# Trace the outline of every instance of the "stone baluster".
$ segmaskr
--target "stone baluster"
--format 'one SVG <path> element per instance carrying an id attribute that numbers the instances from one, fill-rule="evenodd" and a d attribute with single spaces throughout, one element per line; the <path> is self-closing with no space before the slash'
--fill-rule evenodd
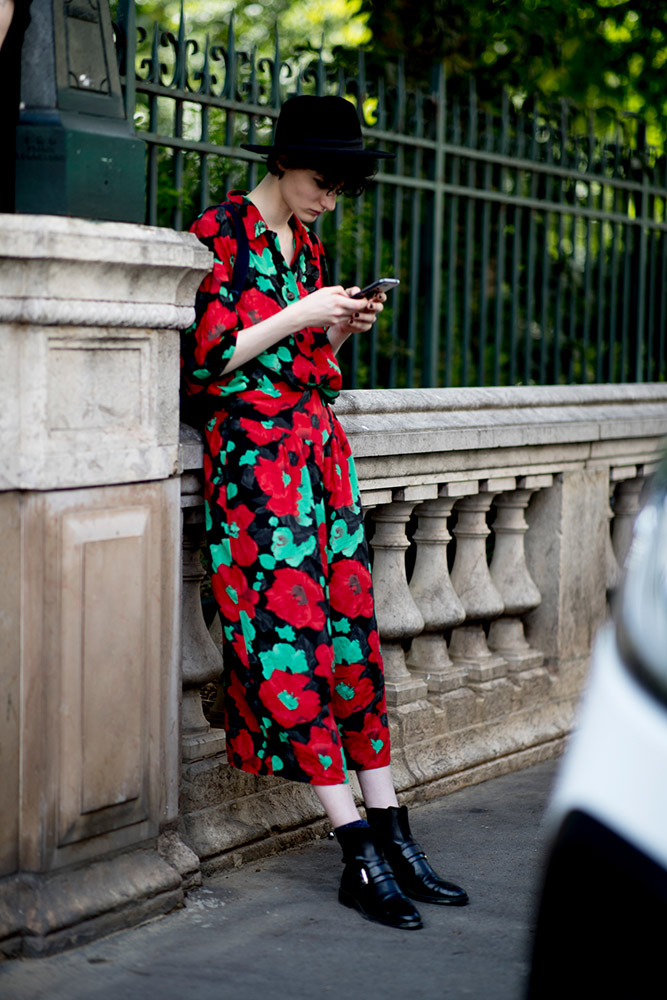
<path id="1" fill-rule="evenodd" d="M 451 576 L 452 582 L 466 613 L 465 622 L 453 630 L 449 650 L 454 663 L 465 670 L 469 681 L 486 682 L 502 676 L 506 670 L 506 660 L 489 650 L 483 625 L 498 617 L 504 610 L 503 601 L 491 577 L 486 555 L 486 541 L 490 531 L 486 522 L 486 515 L 497 492 L 512 489 L 516 486 L 515 478 L 481 481 L 479 494 L 467 496 L 457 501 L 458 520 L 454 532 L 457 544 L 455 560 Z"/>
<path id="2" fill-rule="evenodd" d="M 200 690 L 203 684 L 218 680 L 222 670 L 222 658 L 206 626 L 201 607 L 200 588 L 205 575 L 201 562 L 201 551 L 205 538 L 204 504 L 201 473 L 189 471 L 183 474 L 181 480 L 181 503 L 183 514 L 183 586 L 182 609 L 182 751 L 184 760 L 189 761 L 206 758 L 221 752 L 224 748 L 224 733 L 220 730 L 212 729 L 203 714 Z"/>
<path id="3" fill-rule="evenodd" d="M 632 539 L 632 532 L 635 519 L 641 508 L 640 496 L 645 480 L 636 467 L 612 470 L 612 479 L 620 480 L 614 492 L 614 515 L 612 535 L 613 548 L 619 567 L 623 568 Z"/>
<path id="4" fill-rule="evenodd" d="M 605 533 L 605 556 L 606 578 L 606 590 L 608 603 L 612 600 L 615 591 L 620 581 L 621 575 L 621 570 L 614 549 L 612 542 L 612 536 L 614 513 L 611 505 L 613 500 L 615 484 L 612 477 L 610 482 L 609 495 L 609 502 L 607 506 L 605 514 L 607 521 L 607 529 Z"/>
<path id="5" fill-rule="evenodd" d="M 488 641 L 490 649 L 499 654 L 507 661 L 510 671 L 516 672 L 535 668 L 542 665 L 544 658 L 541 652 L 531 647 L 526 640 L 521 616 L 538 607 L 541 602 L 541 595 L 529 572 L 525 559 L 524 536 L 528 529 L 524 514 L 534 492 L 539 489 L 551 487 L 553 480 L 553 475 L 535 475 L 518 478 L 518 488 L 495 498 L 496 517 L 493 526 L 495 538 L 494 551 L 490 568 L 490 575 L 504 603 L 503 615 L 491 623 Z"/>
<path id="6" fill-rule="evenodd" d="M 457 497 L 451 494 L 451 485 L 441 488 L 447 494 L 417 505 L 418 527 L 413 537 L 417 547 L 415 564 L 410 584 L 410 592 L 424 619 L 424 631 L 414 638 L 408 657 L 408 666 L 412 674 L 426 681 L 430 692 L 443 693 L 462 687 L 465 673 L 463 669 L 454 665 L 449 655 L 443 632 L 465 621 L 466 613 L 451 583 L 447 559 L 447 547 L 451 537 L 446 523 Z"/>
<path id="7" fill-rule="evenodd" d="M 387 703 L 395 706 L 426 697 L 428 687 L 424 681 L 410 673 L 406 666 L 403 642 L 411 640 L 423 629 L 424 620 L 411 595 L 406 576 L 405 554 L 409 544 L 406 535 L 406 526 L 417 498 L 406 498 L 407 490 L 396 490 L 392 503 L 379 503 L 374 510 L 375 533 L 371 541 L 374 554 L 373 577 L 376 611 L 384 661 Z"/>

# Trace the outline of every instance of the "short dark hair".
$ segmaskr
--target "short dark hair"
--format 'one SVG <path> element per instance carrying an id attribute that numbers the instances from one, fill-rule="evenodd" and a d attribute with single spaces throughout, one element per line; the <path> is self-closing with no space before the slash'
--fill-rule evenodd
<path id="1" fill-rule="evenodd" d="M 267 156 L 266 163 L 268 171 L 275 176 L 282 177 L 284 172 L 277 160 L 285 161 L 288 169 L 308 169 L 319 173 L 330 188 L 339 190 L 344 194 L 357 197 L 367 188 L 377 169 L 377 161 L 363 157 L 355 157 L 322 153 L 272 150 Z"/>

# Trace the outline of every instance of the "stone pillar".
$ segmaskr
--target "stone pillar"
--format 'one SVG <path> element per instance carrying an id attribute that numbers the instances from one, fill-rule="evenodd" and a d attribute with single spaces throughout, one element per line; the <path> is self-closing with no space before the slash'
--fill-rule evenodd
<path id="1" fill-rule="evenodd" d="M 183 511 L 183 590 L 182 613 L 182 674 L 183 690 L 182 713 L 182 744 L 183 760 L 190 761 L 205 758 L 223 752 L 225 745 L 224 733 L 219 729 L 212 730 L 203 713 L 200 690 L 205 683 L 218 681 L 222 670 L 222 657 L 211 636 L 203 617 L 201 601 L 201 585 L 205 575 L 201 560 L 202 549 L 205 543 L 205 526 L 203 488 L 201 473 L 184 472 L 181 478 L 181 503 Z"/>
<path id="2" fill-rule="evenodd" d="M 541 595 L 528 570 L 525 559 L 524 536 L 528 529 L 524 515 L 534 491 L 551 486 L 553 477 L 549 475 L 520 477 L 518 483 L 521 488 L 499 496 L 495 500 L 496 516 L 493 526 L 495 540 L 494 551 L 490 569 L 492 579 L 504 603 L 504 614 L 491 624 L 489 632 L 489 647 L 507 661 L 510 670 L 516 672 L 541 666 L 544 658 L 541 652 L 530 647 L 524 636 L 524 629 L 521 617 L 538 606 L 541 600 Z"/>
<path id="3" fill-rule="evenodd" d="M 416 560 L 410 584 L 410 592 L 424 620 L 424 631 L 413 639 L 408 658 L 408 666 L 412 674 L 425 680 L 432 693 L 444 693 L 460 687 L 464 678 L 464 671 L 452 663 L 443 632 L 465 621 L 465 610 L 452 585 L 447 562 L 447 546 L 451 539 L 446 522 L 457 499 L 453 496 L 444 496 L 437 499 L 425 501 L 417 506 L 418 527 L 413 537 L 417 547 Z"/>
<path id="4" fill-rule="evenodd" d="M 608 527 L 606 514 L 608 509 L 609 473 L 606 468 L 567 471 L 554 477 L 553 487 L 536 493 L 527 512 L 529 530 L 525 537 L 526 558 L 531 574 L 542 596 L 541 603 L 525 618 L 526 634 L 529 643 L 544 652 L 546 665 L 559 673 L 553 697 L 576 698 L 587 666 L 594 635 L 606 616 L 606 594 L 607 566 L 605 556 Z"/>
<path id="5" fill-rule="evenodd" d="M 457 502 L 458 521 L 454 531 L 457 543 L 456 555 L 452 573 L 452 582 L 466 613 L 466 622 L 453 631 L 450 644 L 450 654 L 457 665 L 465 669 L 469 681 L 486 682 L 502 676 L 507 668 L 504 659 L 489 650 L 483 626 L 499 616 L 504 610 L 503 601 L 490 575 L 486 552 L 486 540 L 490 532 L 485 519 L 496 492 L 514 487 L 516 482 L 512 479 L 481 482 L 479 494 L 464 497 Z"/>
<path id="6" fill-rule="evenodd" d="M 0 665 L 0 688 L 11 706 L 9 726 L 0 728 L 0 755 L 4 770 L 0 790 L 0 951 L 39 955 L 122 927 L 178 905 L 199 864 L 178 837 L 180 665 L 181 535 L 180 486 L 177 474 L 178 430 L 179 328 L 190 321 L 195 288 L 210 266 L 208 253 L 193 236 L 121 223 L 94 223 L 61 217 L 0 216 L 0 537 L 12 570 L 0 594 L 0 646 L 12 652 Z"/>
<path id="7" fill-rule="evenodd" d="M 640 495 L 645 482 L 644 477 L 637 475 L 637 471 L 634 467 L 630 469 L 612 469 L 612 476 L 618 483 L 614 492 L 614 516 L 612 534 L 612 543 L 618 565 L 622 570 L 631 544 L 634 521 L 641 508 Z"/>
<path id="8" fill-rule="evenodd" d="M 427 686 L 424 681 L 412 675 L 406 666 L 403 642 L 409 641 L 422 630 L 425 622 L 411 595 L 406 578 L 405 554 L 409 544 L 406 535 L 406 527 L 416 500 L 397 499 L 392 502 L 378 505 L 373 512 L 376 529 L 371 542 L 374 554 L 373 579 L 377 617 L 385 668 L 387 701 L 389 705 L 400 705 L 427 696 Z"/>

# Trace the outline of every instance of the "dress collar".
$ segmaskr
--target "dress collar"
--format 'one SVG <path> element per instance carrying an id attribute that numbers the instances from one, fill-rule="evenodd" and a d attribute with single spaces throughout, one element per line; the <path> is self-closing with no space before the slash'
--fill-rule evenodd
<path id="1" fill-rule="evenodd" d="M 250 243 L 263 235 L 269 228 L 256 206 L 247 196 L 247 192 L 239 190 L 232 190 L 227 194 L 227 199 L 240 207 L 240 214 Z M 313 238 L 309 230 L 294 214 L 290 221 L 295 237 L 295 252 L 299 252 L 304 245 L 313 250 Z"/>

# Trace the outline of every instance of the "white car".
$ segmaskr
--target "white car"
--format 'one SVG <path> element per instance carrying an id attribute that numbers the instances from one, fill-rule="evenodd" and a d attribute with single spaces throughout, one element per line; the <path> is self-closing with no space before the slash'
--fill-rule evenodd
<path id="1" fill-rule="evenodd" d="M 602 629 L 595 642 L 589 681 L 581 703 L 576 728 L 563 760 L 546 819 L 551 837 L 539 907 L 527 1000 L 590 998 L 637 1000 L 661 996 L 664 985 L 663 948 L 667 949 L 667 458 L 654 477 L 650 498 L 636 519 L 623 585 L 616 600 L 613 620 Z"/>

